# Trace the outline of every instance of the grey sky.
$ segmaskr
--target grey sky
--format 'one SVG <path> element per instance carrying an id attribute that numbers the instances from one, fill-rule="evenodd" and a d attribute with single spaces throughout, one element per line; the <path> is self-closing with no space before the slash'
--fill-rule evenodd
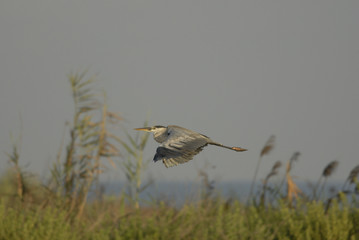
<path id="1" fill-rule="evenodd" d="M 10 132 L 16 137 L 20 132 L 19 114 L 23 120 L 21 159 L 23 164 L 30 163 L 29 170 L 43 175 L 54 160 L 60 143 L 65 121 L 70 121 L 73 113 L 71 94 L 66 75 L 72 71 L 89 68 L 91 73 L 99 73 L 98 87 L 106 91 L 111 110 L 121 112 L 127 121 L 121 125 L 131 133 L 133 127 L 140 127 L 147 117 L 152 124 L 176 124 L 205 134 L 222 143 L 249 148 L 248 152 L 238 153 L 209 146 L 190 163 L 169 169 L 160 164 L 151 164 L 149 171 L 159 180 L 175 180 L 196 179 L 196 168 L 207 161 L 217 167 L 210 174 L 222 180 L 251 179 L 262 146 L 271 134 L 277 135 L 276 149 L 262 162 L 260 177 L 264 176 L 276 160 L 287 161 L 295 150 L 302 153 L 293 173 L 303 179 L 316 179 L 327 163 L 336 159 L 341 162 L 334 178 L 344 179 L 352 168 L 359 163 L 357 151 L 359 144 L 359 24 L 359 1 L 304 0 L 298 1 L 133 1 L 36 1 L 0 1 L 0 152 L 11 151 Z M 157 144 L 151 139 L 145 153 L 146 157 L 152 158 Z M 5 153 L 0 164 L 2 170 L 7 166 Z M 111 177 L 118 176 L 122 174 L 114 171 Z"/>

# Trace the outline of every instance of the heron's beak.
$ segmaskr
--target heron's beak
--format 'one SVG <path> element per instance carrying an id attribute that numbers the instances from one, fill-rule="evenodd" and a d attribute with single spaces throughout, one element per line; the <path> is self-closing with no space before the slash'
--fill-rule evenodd
<path id="1" fill-rule="evenodd" d="M 134 130 L 142 131 L 151 132 L 151 127 L 147 127 L 143 128 L 135 128 Z"/>

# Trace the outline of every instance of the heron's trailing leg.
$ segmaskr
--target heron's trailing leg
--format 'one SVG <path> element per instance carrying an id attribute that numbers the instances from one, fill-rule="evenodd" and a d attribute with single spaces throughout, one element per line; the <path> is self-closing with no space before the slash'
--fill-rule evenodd
<path id="1" fill-rule="evenodd" d="M 232 147 L 226 146 L 222 144 L 214 142 L 212 142 L 208 143 L 208 144 L 217 146 L 233 150 L 239 152 L 246 151 L 248 150 L 243 148 L 237 147 Z"/>

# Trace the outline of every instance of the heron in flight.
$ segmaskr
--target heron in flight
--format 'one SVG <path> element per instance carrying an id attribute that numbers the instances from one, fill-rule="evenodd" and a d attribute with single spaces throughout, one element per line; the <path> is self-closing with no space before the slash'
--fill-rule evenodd
<path id="1" fill-rule="evenodd" d="M 179 126 L 174 125 L 164 126 L 156 125 L 156 126 L 140 128 L 134 128 L 137 130 L 149 132 L 153 133 L 154 140 L 161 144 L 157 149 L 153 160 L 156 162 L 160 160 L 163 162 L 166 167 L 170 167 L 187 162 L 187 161 L 192 160 L 195 155 L 202 151 L 205 146 L 209 145 L 213 145 L 233 150 L 239 152 L 248 150 L 243 148 L 237 147 L 230 147 L 219 143 L 212 140 L 208 137 L 204 135 Z"/>

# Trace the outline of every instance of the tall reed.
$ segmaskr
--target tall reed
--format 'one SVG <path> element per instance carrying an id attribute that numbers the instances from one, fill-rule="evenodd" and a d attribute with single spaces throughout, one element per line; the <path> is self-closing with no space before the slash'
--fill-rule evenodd
<path id="1" fill-rule="evenodd" d="M 126 194 L 127 199 L 134 205 L 137 210 L 141 206 L 139 205 L 140 199 L 139 194 L 152 184 L 152 180 L 150 179 L 143 184 L 142 179 L 143 173 L 147 168 L 150 161 L 144 159 L 143 152 L 148 140 L 149 134 L 145 133 L 140 135 L 140 133 L 136 133 L 136 137 L 132 137 L 130 134 L 126 133 L 127 139 L 129 142 L 129 144 L 119 139 L 118 140 L 125 150 L 127 154 L 125 157 L 125 161 L 121 164 L 122 169 L 125 174 L 127 180 L 128 186 L 128 190 Z M 147 127 L 147 120 L 144 124 L 144 127 Z"/>
<path id="2" fill-rule="evenodd" d="M 252 199 L 253 195 L 254 186 L 256 181 L 256 179 L 260 165 L 262 161 L 263 156 L 268 154 L 273 150 L 275 141 L 275 137 L 273 134 L 267 141 L 262 149 L 258 160 L 257 163 L 254 174 L 251 184 L 250 191 L 248 197 L 247 203 L 249 203 L 250 199 Z"/>
<path id="3" fill-rule="evenodd" d="M 71 74 L 68 76 L 72 92 L 74 107 L 74 115 L 72 123 L 70 127 L 70 141 L 67 145 L 66 150 L 66 155 L 62 164 L 61 161 L 61 149 L 58 155 L 58 161 L 51 170 L 52 176 L 49 187 L 55 194 L 59 194 L 64 196 L 66 200 L 66 208 L 68 209 L 69 215 L 77 217 L 82 215 L 87 199 L 89 191 L 102 172 L 106 170 L 105 160 L 113 166 L 115 166 L 112 158 L 119 156 L 119 150 L 114 143 L 118 142 L 119 138 L 108 131 L 108 125 L 119 122 L 122 119 L 116 114 L 107 110 L 106 102 L 98 99 L 97 94 L 94 90 L 94 83 L 96 78 L 93 76 L 86 79 L 86 72 Z"/>
<path id="4" fill-rule="evenodd" d="M 337 167 L 339 163 L 339 162 L 335 160 L 335 161 L 330 162 L 324 169 L 322 173 L 319 178 L 315 188 L 314 187 L 313 197 L 314 201 L 318 196 L 318 199 L 320 195 L 321 196 L 324 190 L 324 188 L 326 184 L 327 178 L 331 176 L 333 174 Z M 323 183 L 320 191 L 317 197 L 317 192 L 321 182 L 322 178 L 324 178 L 324 182 Z"/>

